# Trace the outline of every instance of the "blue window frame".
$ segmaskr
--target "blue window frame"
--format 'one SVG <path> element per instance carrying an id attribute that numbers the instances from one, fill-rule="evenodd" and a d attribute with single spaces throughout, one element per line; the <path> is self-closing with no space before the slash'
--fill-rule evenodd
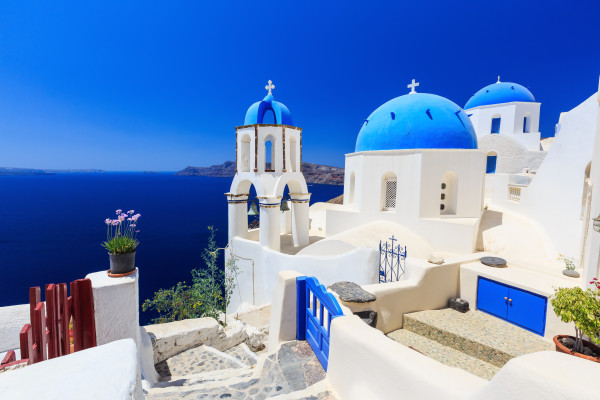
<path id="1" fill-rule="evenodd" d="M 500 130 L 501 120 L 500 116 L 496 118 L 492 118 L 491 125 L 491 133 L 494 134 L 498 134 Z"/>

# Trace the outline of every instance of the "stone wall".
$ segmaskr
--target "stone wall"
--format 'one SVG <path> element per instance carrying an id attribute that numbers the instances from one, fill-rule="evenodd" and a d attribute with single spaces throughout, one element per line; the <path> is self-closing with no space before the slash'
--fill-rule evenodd
<path id="1" fill-rule="evenodd" d="M 246 343 L 251 350 L 256 351 L 261 350 L 264 346 L 265 334 L 259 330 L 240 321 L 236 320 L 229 321 L 225 329 L 214 318 L 198 318 L 162 324 L 150 325 L 144 327 L 151 338 L 154 352 L 154 360 L 155 364 L 189 349 L 203 345 L 207 345 L 223 351 L 242 343 Z"/>

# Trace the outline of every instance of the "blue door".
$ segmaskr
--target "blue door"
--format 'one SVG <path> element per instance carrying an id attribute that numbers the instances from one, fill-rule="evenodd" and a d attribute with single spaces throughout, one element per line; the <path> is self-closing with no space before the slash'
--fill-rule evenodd
<path id="1" fill-rule="evenodd" d="M 547 298 L 524 290 L 507 285 L 481 277 L 478 279 L 477 302 L 477 309 L 505 320 L 526 329 L 543 336 L 545 331 Z"/>
<path id="2" fill-rule="evenodd" d="M 332 319 L 342 315 L 343 313 L 335 297 L 326 290 L 324 286 L 320 284 L 316 278 L 312 277 L 297 277 L 297 340 L 307 340 L 325 371 L 327 371 L 330 337 L 330 327 Z"/>
<path id="3" fill-rule="evenodd" d="M 543 335 L 545 330 L 546 304 L 546 298 L 541 296 L 518 289 L 510 288 L 509 291 L 508 316 L 508 320 L 518 325 L 541 335 Z"/>
<path id="4" fill-rule="evenodd" d="M 479 279 L 477 297 L 477 308 L 481 310 L 494 315 L 503 319 L 506 319 L 508 314 L 507 305 L 508 293 L 509 291 L 507 287 L 496 282 L 480 277 Z"/>

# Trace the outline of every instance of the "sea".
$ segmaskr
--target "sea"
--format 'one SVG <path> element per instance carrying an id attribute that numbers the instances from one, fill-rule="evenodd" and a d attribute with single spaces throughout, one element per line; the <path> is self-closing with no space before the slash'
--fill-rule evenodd
<path id="1" fill-rule="evenodd" d="M 109 268 L 107 251 L 100 245 L 106 238 L 105 218 L 114 218 L 116 209 L 133 210 L 142 215 L 138 223 L 140 245 L 136 253 L 136 265 L 139 269 L 140 303 L 153 296 L 154 292 L 162 288 L 169 288 L 181 281 L 191 282 L 190 269 L 203 267 L 202 252 L 207 244 L 208 226 L 215 226 L 218 247 L 227 245 L 227 203 L 224 194 L 229 191 L 231 179 L 195 176 L 178 176 L 172 173 L 64 173 L 49 175 L 0 176 L 0 306 L 28 303 L 28 288 L 53 283 L 68 282 L 85 277 L 90 272 L 104 271 Z M 343 187 L 330 185 L 310 185 L 311 203 L 326 201 L 343 193 Z M 153 316 L 140 310 L 140 324 L 148 324 Z"/>

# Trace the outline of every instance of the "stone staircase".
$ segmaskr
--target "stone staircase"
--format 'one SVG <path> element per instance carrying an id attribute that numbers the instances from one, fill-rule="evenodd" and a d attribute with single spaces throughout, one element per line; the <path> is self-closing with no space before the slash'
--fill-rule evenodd
<path id="1" fill-rule="evenodd" d="M 159 363 L 155 367 L 161 378 L 160 382 L 145 395 L 150 400 L 191 399 L 259 399 L 274 398 L 282 400 L 287 399 L 334 399 L 324 384 L 325 372 L 306 342 L 291 341 L 283 344 L 276 353 L 256 355 L 243 343 L 222 352 L 209 346 L 203 345 L 186 351 Z"/>
<path id="2" fill-rule="evenodd" d="M 462 313 L 449 309 L 422 311 L 404 315 L 403 328 L 388 334 L 390 338 L 446 365 L 459 368 L 488 380 L 492 378 L 504 364 L 514 357 L 539 351 L 554 350 L 554 345 L 541 337 L 502 320 L 481 312 L 472 310 L 466 313 Z"/>

